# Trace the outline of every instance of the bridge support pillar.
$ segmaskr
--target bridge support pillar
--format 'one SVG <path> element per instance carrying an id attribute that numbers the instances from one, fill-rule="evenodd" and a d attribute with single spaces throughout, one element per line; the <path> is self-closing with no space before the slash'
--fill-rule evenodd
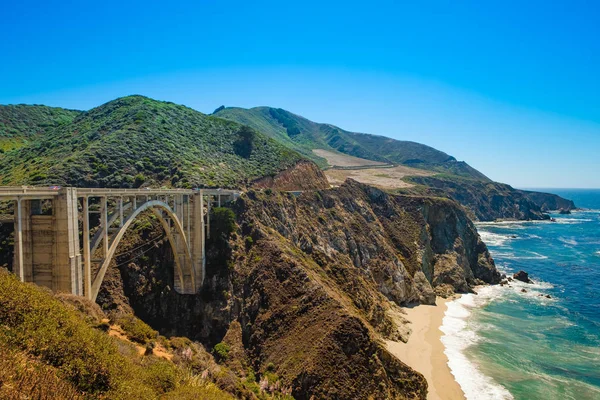
<path id="1" fill-rule="evenodd" d="M 65 292 L 83 296 L 83 274 L 79 246 L 77 192 L 75 188 L 63 188 L 59 194 L 52 201 L 52 215 L 42 215 L 40 200 L 18 200 L 15 205 L 15 226 L 16 230 L 15 245 L 15 273 L 22 281 L 35 283 L 41 286 L 45 286 L 56 292 Z"/>
<path id="2" fill-rule="evenodd" d="M 195 270 L 196 282 L 196 292 L 198 292 L 202 286 L 205 274 L 205 237 L 204 206 L 204 195 L 202 190 L 197 191 L 199 192 L 194 193 L 192 207 L 192 226 L 191 249 L 193 265 Z"/>
<path id="3" fill-rule="evenodd" d="M 53 255 L 53 263 L 54 267 L 53 276 L 53 289 L 78 295 L 83 295 L 83 282 L 82 259 L 80 251 L 78 220 L 78 210 L 77 189 L 68 187 L 62 188 L 60 194 L 53 200 L 55 244 Z"/>
<path id="4" fill-rule="evenodd" d="M 21 281 L 28 282 L 33 282 L 33 259 L 32 244 L 33 234 L 32 229 L 31 206 L 32 200 L 19 200 L 14 202 L 15 215 L 14 216 L 15 236 L 14 241 L 15 245 L 14 252 L 14 272 Z"/>

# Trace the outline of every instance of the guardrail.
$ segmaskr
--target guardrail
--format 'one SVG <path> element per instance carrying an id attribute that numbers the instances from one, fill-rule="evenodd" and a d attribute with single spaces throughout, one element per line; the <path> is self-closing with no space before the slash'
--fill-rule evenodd
<path id="1" fill-rule="evenodd" d="M 130 189 L 104 188 L 77 188 L 77 197 L 128 196 L 161 195 L 192 195 L 201 191 L 203 194 L 216 196 L 223 195 L 239 195 L 242 191 L 227 189 L 156 189 L 152 188 Z M 22 187 L 0 187 L 0 199 L 4 200 L 29 199 L 49 199 L 58 196 L 61 188 L 60 186 L 40 187 L 20 186 Z"/>

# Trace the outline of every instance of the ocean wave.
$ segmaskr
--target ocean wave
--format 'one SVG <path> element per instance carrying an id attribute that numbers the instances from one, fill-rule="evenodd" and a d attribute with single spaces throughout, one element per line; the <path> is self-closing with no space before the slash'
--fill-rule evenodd
<path id="1" fill-rule="evenodd" d="M 494 258 L 495 257 L 502 258 L 513 260 L 539 260 L 548 259 L 548 256 L 543 255 L 539 253 L 531 251 L 527 251 L 526 253 L 530 255 L 521 254 L 523 255 L 518 255 L 514 253 L 493 253 Z"/>
<path id="2" fill-rule="evenodd" d="M 542 281 L 535 281 L 531 284 L 513 280 L 509 286 L 485 286 L 476 288 L 478 294 L 467 294 L 456 300 L 449 303 L 440 329 L 444 334 L 441 339 L 445 347 L 444 351 L 448 358 L 448 364 L 456 380 L 460 385 L 468 400 L 501 400 L 514 399 L 511 393 L 503 386 L 479 370 L 477 364 L 470 361 L 464 351 L 483 340 L 479 333 L 484 330 L 494 328 L 488 324 L 474 323 L 470 318 L 474 309 L 483 307 L 496 300 L 512 302 L 517 302 L 519 298 L 533 301 L 542 306 L 546 306 L 557 301 L 555 297 L 550 298 L 545 297 L 547 290 L 555 288 L 553 284 Z M 525 293 L 521 289 L 526 289 Z"/>
<path id="3" fill-rule="evenodd" d="M 586 222 L 591 222 L 595 221 L 593 219 L 585 218 L 563 218 L 557 217 L 554 222 L 549 222 L 551 223 L 566 224 L 572 225 L 573 224 L 580 224 Z"/>
<path id="4" fill-rule="evenodd" d="M 468 321 L 472 308 L 481 306 L 492 301 L 503 294 L 503 288 L 495 286 L 481 288 L 478 295 L 468 294 L 463 296 L 459 299 L 449 303 L 440 329 L 444 334 L 441 339 L 445 347 L 445 353 L 448 358 L 448 365 L 468 400 L 505 400 L 514 398 L 507 389 L 482 373 L 475 364 L 470 361 L 463 352 L 469 347 L 481 340 L 476 331 L 482 327 L 470 326 Z"/>
<path id="5" fill-rule="evenodd" d="M 540 240 L 543 238 L 541 236 L 534 234 L 500 233 L 490 231 L 488 230 L 482 229 L 478 231 L 479 235 L 484 243 L 489 246 L 494 247 L 505 247 L 510 244 L 510 242 L 517 240 Z"/>
<path id="6" fill-rule="evenodd" d="M 538 222 L 543 222 L 541 221 L 496 221 L 492 222 L 476 222 L 474 223 L 476 227 L 504 227 L 514 229 L 521 229 L 525 228 L 527 224 Z"/>
<path id="7" fill-rule="evenodd" d="M 501 247 L 506 245 L 508 241 L 512 240 L 514 238 L 510 235 L 504 235 L 491 232 L 487 231 L 480 231 L 479 234 L 482 240 L 486 245 L 490 246 Z"/>
<path id="8" fill-rule="evenodd" d="M 569 245 L 574 246 L 578 245 L 578 242 L 573 238 L 558 237 L 558 240 L 563 243 Z"/>

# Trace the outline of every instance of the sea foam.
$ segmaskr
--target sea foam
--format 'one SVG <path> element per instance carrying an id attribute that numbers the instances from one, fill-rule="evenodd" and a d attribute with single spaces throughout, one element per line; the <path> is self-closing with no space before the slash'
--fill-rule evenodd
<path id="1" fill-rule="evenodd" d="M 445 347 L 445 353 L 449 359 L 448 364 L 456 380 L 459 384 L 468 400 L 499 400 L 514 399 L 510 392 L 491 378 L 485 375 L 478 369 L 477 365 L 469 360 L 464 353 L 467 348 L 477 343 L 480 339 L 476 332 L 478 327 L 469 325 L 469 318 L 474 307 L 481 307 L 503 294 L 503 288 L 497 286 L 480 288 L 478 295 L 468 294 L 455 301 L 448 303 L 448 308 L 445 314 L 441 330 L 444 334 L 441 339 Z"/>

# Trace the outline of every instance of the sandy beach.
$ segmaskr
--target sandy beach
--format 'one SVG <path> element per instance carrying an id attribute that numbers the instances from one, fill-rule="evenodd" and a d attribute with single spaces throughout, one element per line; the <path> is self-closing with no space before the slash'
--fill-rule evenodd
<path id="1" fill-rule="evenodd" d="M 429 385 L 428 400 L 464 400 L 465 396 L 450 370 L 447 357 L 444 353 L 444 347 L 440 339 L 442 335 L 440 328 L 447 306 L 447 302 L 452 300 L 437 297 L 436 306 L 420 305 L 413 308 L 405 308 L 407 318 L 411 323 L 412 333 L 407 343 L 387 341 L 388 350 L 405 363 L 424 375 Z"/>

